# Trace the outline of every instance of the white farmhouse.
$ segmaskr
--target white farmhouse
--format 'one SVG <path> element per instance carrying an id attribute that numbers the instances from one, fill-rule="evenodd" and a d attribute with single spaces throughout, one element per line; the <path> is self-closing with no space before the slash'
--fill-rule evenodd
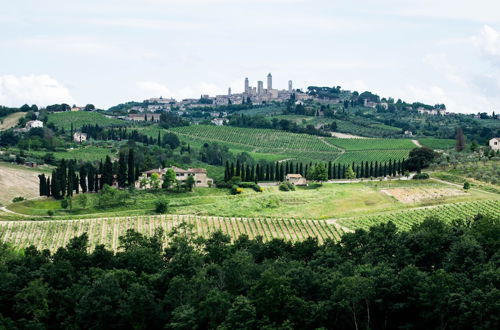
<path id="1" fill-rule="evenodd" d="M 43 128 L 43 122 L 39 120 L 32 120 L 27 122 L 26 123 L 25 128 L 26 130 L 30 130 L 32 128 Z"/>
<path id="2" fill-rule="evenodd" d="M 489 141 L 489 145 L 493 151 L 494 149 L 495 151 L 500 150 L 500 138 L 494 138 Z"/>
<path id="3" fill-rule="evenodd" d="M 87 139 L 87 135 L 86 133 L 76 132 L 73 134 L 73 138 L 74 142 L 80 143 L 86 141 Z"/>

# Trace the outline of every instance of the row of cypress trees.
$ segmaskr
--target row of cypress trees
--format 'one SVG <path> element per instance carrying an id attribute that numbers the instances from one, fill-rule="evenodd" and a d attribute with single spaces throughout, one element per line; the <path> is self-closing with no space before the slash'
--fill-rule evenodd
<path id="1" fill-rule="evenodd" d="M 118 161 L 113 163 L 108 155 L 103 164 L 102 160 L 96 168 L 91 162 L 82 164 L 78 167 L 75 160 L 68 160 L 62 159 L 59 164 L 52 172 L 51 176 L 39 175 L 39 192 L 40 196 L 50 196 L 56 199 L 61 199 L 65 197 L 71 197 L 75 193 L 97 192 L 102 188 L 104 184 L 111 186 L 116 182 L 119 187 L 133 186 L 138 178 L 140 172 L 138 167 L 135 163 L 133 149 L 129 149 L 128 158 L 121 152 Z"/>
<path id="2" fill-rule="evenodd" d="M 309 170 L 318 163 L 281 162 L 251 165 L 238 162 L 237 160 L 236 164 L 232 163 L 226 162 L 225 167 L 224 179 L 226 182 L 235 177 L 240 177 L 242 181 L 250 182 L 255 181 L 283 181 L 287 174 L 300 174 L 307 178 Z M 361 178 L 380 177 L 402 175 L 406 170 L 406 163 L 404 159 L 402 160 L 390 160 L 387 162 L 370 161 L 372 162 L 364 161 L 357 163 L 353 162 L 350 166 L 356 174 L 356 178 Z M 342 179 L 346 178 L 346 172 L 349 166 L 345 164 L 336 164 L 332 162 L 328 162 L 327 171 L 328 179 Z"/>

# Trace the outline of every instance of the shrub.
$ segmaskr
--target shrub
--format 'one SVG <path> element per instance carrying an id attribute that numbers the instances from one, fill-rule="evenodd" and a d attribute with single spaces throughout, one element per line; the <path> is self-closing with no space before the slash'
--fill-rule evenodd
<path id="1" fill-rule="evenodd" d="M 25 200 L 25 198 L 20 196 L 16 196 L 18 197 L 13 198 L 12 202 L 15 203 L 20 202 Z"/>
<path id="2" fill-rule="evenodd" d="M 422 180 L 429 179 L 430 177 L 428 173 L 417 173 L 419 174 L 415 174 L 413 177 L 414 180 Z"/>
<path id="3" fill-rule="evenodd" d="M 289 182 L 284 182 L 279 185 L 279 190 L 284 191 L 293 191 L 295 190 L 295 186 Z"/>
<path id="4" fill-rule="evenodd" d="M 47 212 L 48 216 L 52 217 L 54 215 L 54 211 L 52 210 L 48 210 Z"/>
<path id="5" fill-rule="evenodd" d="M 238 187 L 240 186 L 234 185 L 231 188 L 231 194 L 235 195 L 240 194 L 243 192 L 243 188 Z"/>
<path id="6" fill-rule="evenodd" d="M 67 199 L 62 199 L 60 203 L 62 208 L 65 209 L 67 209 L 69 205 L 69 204 Z"/>
<path id="7" fill-rule="evenodd" d="M 469 182 L 465 182 L 463 186 L 464 191 L 465 190 L 469 190 L 470 188 L 470 183 Z"/>
<path id="8" fill-rule="evenodd" d="M 163 199 L 162 199 L 155 201 L 155 212 L 160 214 L 165 213 L 167 212 L 168 208 L 168 201 Z"/>

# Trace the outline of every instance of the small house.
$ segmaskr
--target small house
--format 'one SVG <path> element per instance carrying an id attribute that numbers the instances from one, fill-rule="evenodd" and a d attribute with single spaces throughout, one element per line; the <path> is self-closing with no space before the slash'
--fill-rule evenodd
<path id="1" fill-rule="evenodd" d="M 307 184 L 307 180 L 300 174 L 287 174 L 285 180 L 290 183 L 297 186 L 306 186 Z"/>
<path id="2" fill-rule="evenodd" d="M 492 138 L 494 139 L 490 139 L 489 144 L 490 148 L 495 151 L 500 150 L 500 138 Z"/>
<path id="3" fill-rule="evenodd" d="M 81 143 L 87 140 L 87 135 L 86 133 L 76 132 L 73 134 L 73 138 L 74 142 Z"/>

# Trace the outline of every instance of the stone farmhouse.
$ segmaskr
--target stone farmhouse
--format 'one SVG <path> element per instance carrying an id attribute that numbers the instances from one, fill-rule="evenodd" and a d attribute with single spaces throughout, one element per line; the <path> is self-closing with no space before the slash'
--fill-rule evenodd
<path id="1" fill-rule="evenodd" d="M 213 184 L 213 179 L 207 176 L 207 170 L 203 168 L 189 168 L 186 170 L 174 166 L 170 168 L 175 172 L 176 176 L 176 180 L 182 183 L 187 180 L 188 176 L 194 176 L 195 182 L 195 187 L 211 187 Z M 147 171 L 143 172 L 141 176 L 138 181 L 140 182 L 142 178 L 150 178 L 155 172 L 160 177 L 160 186 L 163 181 L 163 176 L 169 168 L 158 169 L 154 169 Z"/>
<path id="2" fill-rule="evenodd" d="M 73 138 L 74 142 L 81 143 L 87 140 L 87 135 L 86 133 L 76 132 L 73 134 Z"/>
<path id="3" fill-rule="evenodd" d="M 307 184 L 307 180 L 300 174 L 287 174 L 285 180 L 296 186 L 306 186 Z"/>
<path id="4" fill-rule="evenodd" d="M 489 141 L 489 145 L 493 151 L 494 149 L 495 151 L 500 150 L 500 138 L 494 138 Z"/>

